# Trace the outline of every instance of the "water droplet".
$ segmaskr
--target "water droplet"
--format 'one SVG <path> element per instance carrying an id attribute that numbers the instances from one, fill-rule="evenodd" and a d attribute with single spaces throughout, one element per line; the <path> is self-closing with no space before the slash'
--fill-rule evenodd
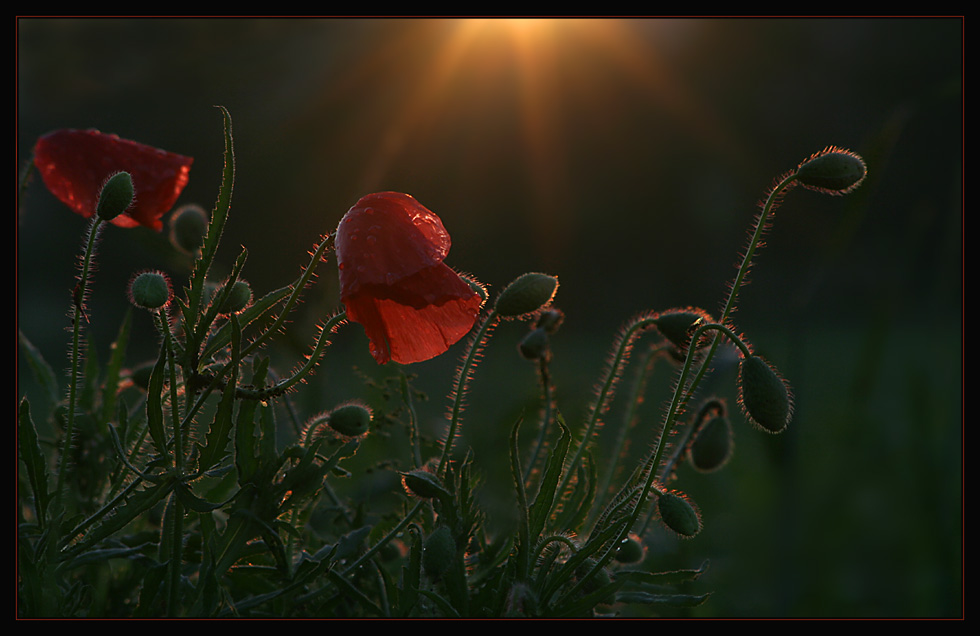
<path id="1" fill-rule="evenodd" d="M 377 237 L 373 235 L 369 235 L 366 239 L 366 242 L 370 245 L 375 245 L 377 241 Z"/>

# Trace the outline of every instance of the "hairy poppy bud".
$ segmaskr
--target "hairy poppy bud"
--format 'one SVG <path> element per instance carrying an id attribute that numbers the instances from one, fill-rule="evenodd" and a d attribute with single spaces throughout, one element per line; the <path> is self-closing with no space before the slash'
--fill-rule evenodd
<path id="1" fill-rule="evenodd" d="M 157 310 L 165 306 L 171 300 L 171 288 L 169 280 L 163 273 L 156 271 L 147 271 L 139 274 L 132 279 L 129 286 L 129 299 L 135 306 L 153 311 Z"/>
<path id="2" fill-rule="evenodd" d="M 556 292 L 559 280 L 555 277 L 541 273 L 527 273 L 517 278 L 505 288 L 498 297 L 495 307 L 497 314 L 505 318 L 523 316 L 534 312 L 550 303 Z"/>
<path id="3" fill-rule="evenodd" d="M 126 172 L 118 172 L 111 176 L 105 183 L 100 192 L 96 210 L 98 215 L 102 220 L 110 221 L 126 211 L 132 203 L 134 198 L 134 188 L 131 175 Z"/>
<path id="4" fill-rule="evenodd" d="M 549 334 L 554 334 L 558 330 L 564 319 L 564 315 L 562 311 L 553 307 L 542 311 L 536 323 L 536 327 L 543 329 Z"/>
<path id="5" fill-rule="evenodd" d="M 547 357 L 549 350 L 549 339 L 547 331 L 542 328 L 536 328 L 525 335 L 518 345 L 518 349 L 523 358 L 530 360 L 537 360 Z"/>
<path id="6" fill-rule="evenodd" d="M 622 541 L 617 549 L 615 560 L 620 563 L 627 564 L 638 563 L 644 559 L 646 550 L 638 536 L 632 533 Z"/>
<path id="7" fill-rule="evenodd" d="M 203 246 L 208 227 L 208 217 L 204 210 L 196 204 L 189 204 L 181 207 L 174 213 L 170 220 L 170 240 L 173 245 L 185 253 L 194 254 Z"/>
<path id="8" fill-rule="evenodd" d="M 731 457 L 734 448 L 733 433 L 730 421 L 725 415 L 712 415 L 702 424 L 688 448 L 688 457 L 691 464 L 695 469 L 701 472 L 712 472 L 723 467 Z"/>
<path id="9" fill-rule="evenodd" d="M 219 313 L 224 314 L 237 314 L 246 308 L 250 303 L 252 299 L 252 292 L 250 286 L 246 281 L 240 279 L 235 281 L 228 296 L 219 308 Z"/>
<path id="10" fill-rule="evenodd" d="M 787 383 L 766 361 L 757 356 L 747 356 L 741 361 L 739 372 L 739 400 L 746 415 L 763 430 L 772 433 L 778 433 L 785 429 L 792 414 L 792 401 Z"/>
<path id="11" fill-rule="evenodd" d="M 800 164 L 796 172 L 796 180 L 804 187 L 834 195 L 843 195 L 858 187 L 865 177 L 866 173 L 866 165 L 860 156 L 848 150 L 831 146 L 819 153 L 814 154 L 807 160 Z"/>
<path id="12" fill-rule="evenodd" d="M 456 546 L 449 527 L 443 525 L 434 530 L 425 541 L 423 545 L 422 563 L 427 575 L 433 578 L 439 578 L 448 570 L 455 556 Z"/>
<path id="13" fill-rule="evenodd" d="M 407 473 L 402 473 L 402 482 L 405 489 L 410 495 L 428 499 L 449 497 L 450 493 L 445 488 L 437 475 L 427 470 L 422 469 L 418 469 Z"/>
<path id="14" fill-rule="evenodd" d="M 692 537 L 699 533 L 702 527 L 699 513 L 691 502 L 684 496 L 675 492 L 666 492 L 659 495 L 658 509 L 662 520 L 667 527 L 676 533 L 684 537 Z"/>
<path id="15" fill-rule="evenodd" d="M 682 351 L 687 348 L 694 329 L 701 324 L 712 322 L 711 316 L 702 309 L 694 308 L 670 310 L 659 314 L 656 318 L 655 323 L 660 333 L 676 347 Z"/>
<path id="16" fill-rule="evenodd" d="M 338 433 L 347 437 L 357 437 L 365 434 L 368 430 L 372 417 L 372 412 L 368 407 L 358 402 L 349 402 L 334 409 L 329 415 L 327 421 L 328 426 Z"/>

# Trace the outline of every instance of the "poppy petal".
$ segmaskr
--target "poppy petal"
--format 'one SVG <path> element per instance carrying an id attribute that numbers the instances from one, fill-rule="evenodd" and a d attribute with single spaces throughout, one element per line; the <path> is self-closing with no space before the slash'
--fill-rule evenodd
<path id="1" fill-rule="evenodd" d="M 141 225 L 158 231 L 162 229 L 161 217 L 169 211 L 188 181 L 192 158 L 173 153 L 97 131 L 62 129 L 39 138 L 34 150 L 34 162 L 46 186 L 60 200 L 86 219 L 95 214 L 99 194 L 103 185 L 110 176 L 122 170 L 131 174 L 136 194 L 135 201 L 126 212 L 111 221 L 119 227 L 134 227 Z"/>
<path id="2" fill-rule="evenodd" d="M 391 285 L 420 271 L 441 262 L 448 253 L 451 241 L 439 217 L 420 204 L 412 196 L 391 192 L 363 196 L 343 218 L 338 229 L 336 246 L 340 270 L 342 295 L 356 293 L 364 285 Z"/>
<path id="3" fill-rule="evenodd" d="M 427 360 L 443 353 L 471 330 L 484 300 L 456 272 L 442 262 L 449 250 L 450 239 L 440 219 L 409 195 L 386 192 L 364 197 L 345 215 L 337 229 L 336 244 L 340 272 L 341 297 L 350 319 L 362 325 L 370 341 L 370 351 L 380 365 L 392 361 L 407 364 Z"/>
<path id="4" fill-rule="evenodd" d="M 363 326 L 370 341 L 370 351 L 379 364 L 384 364 L 391 360 L 403 364 L 425 361 L 443 353 L 471 330 L 483 300 L 448 266 L 440 264 L 408 279 L 408 288 L 367 289 L 364 293 L 344 299 L 349 319 Z"/>

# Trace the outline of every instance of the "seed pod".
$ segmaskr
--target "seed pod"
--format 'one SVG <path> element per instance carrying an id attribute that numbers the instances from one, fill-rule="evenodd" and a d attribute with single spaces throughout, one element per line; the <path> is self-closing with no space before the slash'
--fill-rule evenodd
<path id="1" fill-rule="evenodd" d="M 858 187 L 865 177 L 866 173 L 866 165 L 860 156 L 846 149 L 831 146 L 812 156 L 798 167 L 796 174 L 796 180 L 806 188 L 834 195 L 843 195 Z"/>
<path id="2" fill-rule="evenodd" d="M 713 472 L 723 467 L 731 457 L 734 447 L 733 433 L 730 421 L 723 415 L 713 415 L 702 424 L 695 437 L 689 445 L 688 456 L 691 465 L 700 472 Z"/>
<path id="3" fill-rule="evenodd" d="M 139 274 L 131 279 L 128 292 L 129 299 L 135 306 L 153 311 L 160 309 L 170 302 L 172 292 L 169 280 L 166 275 L 158 271 L 148 271 Z"/>
<path id="4" fill-rule="evenodd" d="M 743 358 L 740 364 L 739 375 L 739 401 L 747 417 L 762 430 L 771 433 L 778 433 L 785 429 L 792 415 L 792 400 L 788 384 L 764 359 L 754 355 Z"/>
<path id="5" fill-rule="evenodd" d="M 427 575 L 436 580 L 449 569 L 456 552 L 456 546 L 449 527 L 443 525 L 434 530 L 425 541 L 423 545 L 422 563 Z"/>
<path id="6" fill-rule="evenodd" d="M 358 437 L 367 433 L 372 417 L 372 412 L 368 407 L 358 402 L 349 402 L 334 409 L 329 415 L 327 421 L 328 426 L 338 433 L 347 437 Z"/>
<path id="7" fill-rule="evenodd" d="M 550 303 L 556 292 L 558 285 L 558 281 L 556 277 L 540 273 L 526 273 L 516 279 L 506 287 L 497 299 L 495 307 L 497 314 L 505 318 L 517 318 L 534 312 Z"/>
<path id="8" fill-rule="evenodd" d="M 658 509 L 662 520 L 667 527 L 682 537 L 692 537 L 698 534 L 702 528 L 700 515 L 694 505 L 682 494 L 675 492 L 666 492 L 659 495 Z"/>

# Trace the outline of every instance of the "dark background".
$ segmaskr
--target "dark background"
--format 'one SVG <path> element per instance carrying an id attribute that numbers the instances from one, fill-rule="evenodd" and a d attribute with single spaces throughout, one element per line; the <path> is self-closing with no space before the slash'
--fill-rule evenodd
<path id="1" fill-rule="evenodd" d="M 739 329 L 794 384 L 797 414 L 787 434 L 772 438 L 750 429 L 735 412 L 737 454 L 725 472 L 704 477 L 682 468 L 678 483 L 702 509 L 706 530 L 690 542 L 659 535 L 650 552 L 666 569 L 697 566 L 707 556 L 712 566 L 692 592 L 715 591 L 698 616 L 960 616 L 962 609 L 962 294 L 963 20 L 957 19 L 706 19 L 559 21 L 520 26 L 500 21 L 363 19 L 19 19 L 17 168 L 27 162 L 36 137 L 58 127 L 95 128 L 196 158 L 182 199 L 211 207 L 218 192 L 223 147 L 219 103 L 232 112 L 238 170 L 230 222 L 218 258 L 226 269 L 244 244 L 250 252 L 244 275 L 261 294 L 292 281 L 315 243 L 362 194 L 383 190 L 406 191 L 441 216 L 454 241 L 447 262 L 499 290 L 523 271 L 545 271 L 562 280 L 556 303 L 568 316 L 553 345 L 559 405 L 572 425 L 579 423 L 617 329 L 636 312 L 691 305 L 719 311 L 758 203 L 774 179 L 828 144 L 848 147 L 867 159 L 869 177 L 858 191 L 842 199 L 797 189 L 779 209 L 736 316 Z M 17 226 L 18 325 L 57 369 L 65 367 L 69 297 L 85 224 L 34 181 L 21 202 Z M 506 323 L 497 330 L 473 384 L 465 427 L 489 483 L 509 488 L 503 444 L 516 415 L 534 398 L 534 368 L 513 352 L 524 326 Z M 125 309 L 125 283 L 136 270 L 160 267 L 182 282 L 186 266 L 153 231 L 110 228 L 102 238 L 90 308 L 95 351 L 104 358 Z M 304 412 L 326 409 L 362 390 L 351 364 L 374 376 L 386 374 L 367 355 L 363 333 L 356 327 L 343 330 L 314 382 L 293 397 Z M 333 261 L 319 266 L 319 282 L 276 352 L 287 369 L 309 347 L 314 322 L 339 305 Z M 439 421 L 459 348 L 411 369 L 432 399 L 421 406 L 423 419 Z M 642 413 L 651 429 L 659 420 L 671 373 L 661 369 Z M 133 348 L 131 364 L 152 356 L 155 344 L 146 315 L 135 316 L 144 341 Z M 710 388 L 734 402 L 734 372 L 729 357 Z M 21 390 L 30 393 L 30 374 L 21 369 Z"/>

